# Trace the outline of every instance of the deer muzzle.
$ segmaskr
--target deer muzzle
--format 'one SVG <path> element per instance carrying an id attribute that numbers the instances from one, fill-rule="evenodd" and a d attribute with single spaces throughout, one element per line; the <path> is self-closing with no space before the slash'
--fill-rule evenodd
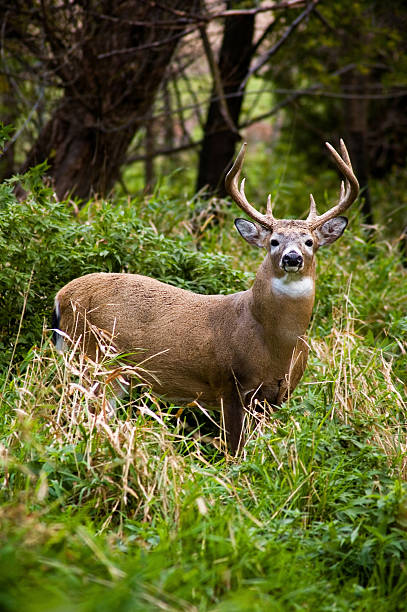
<path id="1" fill-rule="evenodd" d="M 304 266 L 304 261 L 302 255 L 296 251 L 292 250 L 284 254 L 282 258 L 281 262 L 283 269 L 287 272 L 298 272 Z"/>

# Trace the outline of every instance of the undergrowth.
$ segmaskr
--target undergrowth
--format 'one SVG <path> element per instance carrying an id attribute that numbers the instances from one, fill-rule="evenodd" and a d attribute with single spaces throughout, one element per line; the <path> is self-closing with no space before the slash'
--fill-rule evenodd
<path id="1" fill-rule="evenodd" d="M 233 210 L 217 202 L 166 202 L 167 213 L 159 221 L 160 200 L 97 202 L 74 215 L 70 203 L 57 203 L 34 171 L 24 179 L 29 197 L 17 204 L 9 182 L 2 186 L 0 205 L 0 337 L 1 345 L 0 404 L 0 608 L 7 611 L 202 610 L 230 611 L 283 610 L 404 610 L 407 596 L 406 394 L 407 344 L 406 274 L 395 243 L 367 237 L 355 211 L 349 229 L 337 245 L 319 253 L 317 300 L 309 336 L 311 350 L 306 375 L 289 400 L 276 412 L 266 406 L 266 416 L 247 415 L 251 433 L 241 458 L 233 459 L 225 449 L 218 416 L 192 409 L 198 422 L 206 419 L 205 434 L 187 418 L 189 409 L 162 403 L 143 383 L 143 369 L 135 367 L 132 399 L 124 401 L 113 420 L 105 419 L 108 385 L 126 366 L 114 359 L 95 364 L 72 352 L 57 355 L 50 341 L 49 321 L 54 293 L 71 278 L 94 270 L 142 272 L 195 291 L 225 293 L 246 288 L 261 254 L 249 250 L 232 231 Z M 99 393 L 93 393 L 94 382 L 99 381 Z"/>
<path id="2" fill-rule="evenodd" d="M 387 389 L 387 402 L 394 407 L 387 420 L 368 398 L 359 400 L 374 371 L 388 379 L 388 367 L 376 363 L 358 379 L 362 394 L 349 400 L 345 374 L 350 368 L 341 357 L 347 352 L 349 339 L 345 329 L 340 336 L 334 334 L 337 356 L 326 361 L 325 376 L 332 377 L 332 383 L 307 379 L 300 394 L 263 419 L 252 419 L 252 429 L 242 457 L 235 461 L 209 441 L 184 430 L 180 413 L 158 403 L 141 384 L 130 405 L 124 404 L 112 422 L 104 418 L 105 396 L 95 397 L 89 390 L 91 380 L 109 377 L 110 370 L 68 354 L 60 357 L 48 343 L 32 352 L 19 387 L 3 395 L 1 460 L 3 464 L 0 565 L 0 600 L 4 610 L 70 610 L 207 609 L 219 610 L 308 609 L 329 610 L 370 609 L 374 602 L 382 609 L 396 610 L 407 594 L 404 558 L 407 551 L 405 478 L 405 407 L 394 387 Z M 323 342 L 318 340 L 317 358 Z M 212 436 L 220 436 L 215 425 Z"/>
<path id="3" fill-rule="evenodd" d="M 17 363 L 39 339 L 45 319 L 49 319 L 56 291 L 73 278 L 96 271 L 137 273 L 149 275 L 159 280 L 201 293 L 223 293 L 244 288 L 247 282 L 245 271 L 232 268 L 229 256 L 212 252 L 208 249 L 198 251 L 190 234 L 167 237 L 151 223 L 151 213 L 156 207 L 149 200 L 138 204 L 130 200 L 114 201 L 97 201 L 74 216 L 75 207 L 69 202 L 58 202 L 51 189 L 41 182 L 41 172 L 44 167 L 40 166 L 20 177 L 4 182 L 0 187 L 0 369 L 8 366 L 12 357 Z M 14 185 L 18 178 L 29 191 L 26 199 L 19 202 L 14 193 Z M 139 212 L 142 205 L 144 209 L 142 217 Z"/>

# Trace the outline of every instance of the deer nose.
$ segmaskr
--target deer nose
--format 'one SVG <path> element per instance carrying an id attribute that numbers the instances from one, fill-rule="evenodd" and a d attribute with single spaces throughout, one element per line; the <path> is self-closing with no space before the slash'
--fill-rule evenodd
<path id="1" fill-rule="evenodd" d="M 295 251 L 291 251 L 283 255 L 282 262 L 284 267 L 295 267 L 299 268 L 303 263 L 303 257 L 297 252 Z"/>

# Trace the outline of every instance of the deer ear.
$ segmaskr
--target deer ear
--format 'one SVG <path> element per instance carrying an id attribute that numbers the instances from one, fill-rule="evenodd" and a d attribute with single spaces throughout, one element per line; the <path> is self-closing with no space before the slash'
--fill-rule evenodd
<path id="1" fill-rule="evenodd" d="M 249 244 L 262 248 L 265 246 L 265 240 L 270 233 L 270 230 L 264 228 L 258 224 L 247 220 L 242 218 L 237 218 L 234 223 L 237 229 L 241 235 Z"/>
<path id="2" fill-rule="evenodd" d="M 343 233 L 348 223 L 348 219 L 343 216 L 339 216 L 325 222 L 320 228 L 315 230 L 316 235 L 318 240 L 319 247 L 331 244 L 339 238 Z"/>

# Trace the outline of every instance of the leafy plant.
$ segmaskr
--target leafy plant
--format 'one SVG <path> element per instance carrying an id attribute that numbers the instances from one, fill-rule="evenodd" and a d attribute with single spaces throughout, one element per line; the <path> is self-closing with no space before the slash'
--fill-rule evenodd
<path id="1" fill-rule="evenodd" d="M 96 271 L 117 272 L 123 271 L 151 275 L 158 279 L 201 293 L 223 293 L 244 288 L 246 277 L 244 271 L 232 269 L 228 256 L 197 250 L 191 238 L 185 237 L 166 237 L 138 217 L 138 209 L 132 201 L 97 202 L 79 217 L 75 217 L 68 202 L 57 202 L 51 189 L 42 183 L 41 176 L 44 166 L 39 166 L 29 171 L 26 175 L 9 180 L 0 186 L 0 284 L 2 288 L 0 299 L 0 367 L 7 367 L 18 341 L 15 357 L 18 362 L 29 349 L 39 341 L 44 320 L 50 321 L 54 296 L 58 289 L 73 278 Z M 20 181 L 28 193 L 24 200 L 18 201 L 14 193 L 14 185 Z"/>

